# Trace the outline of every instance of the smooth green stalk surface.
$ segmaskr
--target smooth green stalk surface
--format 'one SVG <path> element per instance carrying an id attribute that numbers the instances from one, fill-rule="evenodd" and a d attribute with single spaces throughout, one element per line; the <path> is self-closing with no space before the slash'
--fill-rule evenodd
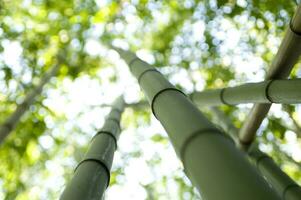
<path id="1" fill-rule="evenodd" d="M 271 103 L 292 104 L 296 104 L 301 103 L 301 79 L 293 79 L 289 80 L 279 80 L 267 81 L 256 83 L 249 83 L 239 86 L 220 89 L 211 90 L 207 90 L 202 92 L 195 92 L 191 94 L 191 100 L 200 106 L 215 106 L 224 104 L 229 105 L 233 105 L 247 103 Z"/>
<path id="2" fill-rule="evenodd" d="M 84 158 L 78 165 L 75 170 L 74 176 L 70 182 L 65 189 L 60 199 L 63 200 L 99 200 L 103 197 L 105 190 L 109 183 L 110 179 L 110 171 L 112 164 L 114 153 L 117 147 L 116 142 L 119 136 L 120 132 L 120 119 L 125 105 L 122 97 L 119 97 L 114 103 L 111 111 L 107 118 L 105 123 L 103 127 L 93 138 L 89 149 Z"/>
<path id="3" fill-rule="evenodd" d="M 177 154 L 183 162 L 186 173 L 192 182 L 199 190 L 203 199 L 216 200 L 253 200 L 280 199 L 268 185 L 265 181 L 250 164 L 243 153 L 237 150 L 233 142 L 211 123 L 195 106 L 183 93 L 175 88 L 157 71 L 151 66 L 138 58 L 131 52 L 115 48 L 130 67 L 132 73 L 136 77 L 150 104 L 154 114 L 164 127 L 168 134 Z M 241 180 L 249 180 L 246 182 Z"/>
<path id="4" fill-rule="evenodd" d="M 290 178 L 287 174 L 282 171 L 272 159 L 272 158 L 262 152 L 258 148 L 254 147 L 250 149 L 248 154 L 255 166 L 265 178 L 268 182 L 283 200 L 300 200 L 301 194 L 301 187 Z M 225 114 L 216 107 L 209 108 L 213 112 L 215 120 L 221 125 L 234 140 L 237 140 L 238 130 L 232 123 Z"/>

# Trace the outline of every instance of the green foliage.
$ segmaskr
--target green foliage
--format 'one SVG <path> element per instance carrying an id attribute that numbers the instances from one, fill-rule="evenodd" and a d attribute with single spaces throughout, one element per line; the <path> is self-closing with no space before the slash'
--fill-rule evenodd
<path id="1" fill-rule="evenodd" d="M 34 0 L 30 1 L 12 0 L 2 0 L 0 4 L 0 117 L 1 124 L 11 114 L 49 69 L 59 62 L 61 66 L 56 78 L 52 79 L 34 104 L 29 109 L 15 129 L 0 148 L 0 198 L 9 199 L 41 199 L 42 197 L 33 192 L 38 184 L 30 179 L 37 174 L 40 184 L 48 177 L 57 175 L 50 170 L 49 163 L 62 162 L 64 180 L 70 180 L 76 161 L 81 160 L 93 131 L 83 131 L 80 127 L 80 115 L 71 119 L 56 110 L 47 107 L 43 102 L 51 97 L 50 90 L 63 91 L 60 96 L 66 96 L 65 107 L 71 102 L 69 94 L 63 86 L 65 82 L 74 82 L 82 77 L 99 79 L 99 85 L 107 87 L 108 82 L 112 85 L 120 81 L 119 68 L 114 69 L 114 73 L 102 79 L 99 78 L 99 73 L 113 66 L 115 60 L 110 60 L 108 51 L 102 47 L 105 53 L 97 51 L 97 44 L 105 45 L 117 40 L 121 40 L 134 50 L 144 49 L 158 69 L 171 78 L 183 71 L 187 72 L 187 76 L 174 80 L 174 84 L 185 91 L 200 90 L 206 88 L 217 88 L 235 85 L 248 81 L 260 81 L 271 63 L 291 17 L 296 7 L 296 1 L 250 0 L 233 1 L 221 0 L 208 0 L 204 1 L 190 0 L 155 1 L 157 0 L 109 1 L 80 0 L 76 1 Z M 299 106 L 288 106 L 281 113 L 291 113 L 282 117 L 272 112 L 258 133 L 260 143 L 269 150 L 269 154 L 297 181 L 301 181 L 300 161 L 291 162 L 292 154 L 282 150 L 287 143 L 285 136 L 288 130 L 298 134 Z M 126 110 L 123 119 L 123 128 L 134 133 L 127 137 L 136 139 L 135 147 L 125 152 L 119 152 L 125 166 L 135 159 L 145 159 L 150 168 L 160 168 L 162 161 L 160 153 L 146 159 L 143 149 L 138 143 L 148 141 L 154 146 L 168 146 L 168 139 L 157 130 L 150 137 L 136 133 L 139 127 L 147 128 L 154 123 L 149 109 L 134 109 Z M 142 185 L 148 199 L 168 198 L 161 189 L 168 186 L 170 179 L 177 185 L 179 199 L 198 199 L 188 180 L 187 182 L 180 173 L 174 176 L 162 175 L 155 181 Z M 221 107 L 237 127 L 241 127 L 250 107 L 225 107 Z M 122 165 L 113 170 L 111 185 L 123 185 L 126 176 Z M 45 192 L 48 196 L 43 199 L 55 199 L 60 195 L 60 191 L 53 186 Z M 48 136 L 53 143 L 50 149 L 45 149 L 41 142 L 41 136 Z M 295 67 L 291 77 L 300 77 L 300 68 Z M 62 188 L 66 181 L 59 181 L 58 187 Z M 89 40 L 97 41 L 93 45 L 89 47 Z M 138 92 L 136 100 L 143 95 Z M 9 54 L 13 58 L 3 58 Z M 90 117 L 81 121 L 91 121 Z M 300 138 L 296 138 L 297 143 L 300 144 Z M 82 113 L 91 112 L 82 109 Z M 90 126 L 99 127 L 98 123 Z M 191 85 L 182 80 L 188 80 Z M 252 70 L 253 65 L 257 70 Z"/>

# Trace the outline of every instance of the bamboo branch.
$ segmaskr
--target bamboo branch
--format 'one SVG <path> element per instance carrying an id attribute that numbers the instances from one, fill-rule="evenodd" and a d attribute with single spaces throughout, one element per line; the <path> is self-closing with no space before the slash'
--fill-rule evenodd
<path id="1" fill-rule="evenodd" d="M 265 80 L 280 79 L 287 78 L 294 65 L 298 60 L 301 53 L 301 26 L 300 28 L 301 20 L 301 5 L 299 5 L 295 14 L 291 21 L 290 27 L 288 29 L 284 38 L 268 72 Z M 255 104 L 251 110 L 251 111 L 239 132 L 239 136 L 240 146 L 243 149 L 248 149 L 254 138 L 257 130 L 268 112 L 270 108 L 271 104 Z"/>
<path id="2" fill-rule="evenodd" d="M 90 147 L 86 154 L 84 158 L 77 166 L 75 170 L 75 173 L 72 179 L 65 189 L 60 199 L 63 200 L 87 200 L 102 199 L 104 192 L 110 181 L 110 171 L 112 164 L 114 153 L 117 147 L 117 141 L 121 130 L 120 127 L 120 123 L 121 115 L 124 109 L 125 104 L 123 98 L 124 97 L 118 97 L 115 101 L 102 129 L 96 133 L 96 134 L 92 139 Z"/>
<path id="3" fill-rule="evenodd" d="M 4 140 L 15 127 L 17 125 L 21 118 L 27 110 L 29 106 L 33 103 L 36 97 L 41 93 L 44 86 L 44 85 L 48 83 L 51 78 L 51 77 L 55 76 L 55 75 L 60 67 L 60 64 L 56 64 L 43 76 L 39 83 L 33 90 L 29 92 L 21 104 L 18 105 L 16 110 L 12 113 L 0 127 L 0 145 Z"/>
<path id="4" fill-rule="evenodd" d="M 296 104 L 301 103 L 301 79 L 293 79 L 289 80 L 277 80 L 267 81 L 256 83 L 249 83 L 239 86 L 220 89 L 211 90 L 207 90 L 200 92 L 195 92 L 190 95 L 191 100 L 200 106 L 216 106 L 225 104 L 226 105 L 233 105 L 247 103 L 271 103 L 292 104 Z"/>
<path id="5" fill-rule="evenodd" d="M 261 176 L 257 173 L 246 159 L 243 153 L 237 150 L 233 142 L 210 122 L 186 96 L 172 85 L 154 68 L 145 62 L 141 60 L 133 53 L 118 48 L 114 48 L 127 63 L 132 73 L 137 79 L 139 84 L 143 90 L 151 107 L 152 111 L 155 116 L 162 124 L 168 134 L 177 154 L 183 162 L 186 173 L 192 182 L 198 189 L 203 199 L 222 199 L 226 200 L 241 199 L 247 200 L 260 199 L 279 199 L 278 197 L 267 184 Z M 249 180 L 242 184 L 240 180 Z"/>

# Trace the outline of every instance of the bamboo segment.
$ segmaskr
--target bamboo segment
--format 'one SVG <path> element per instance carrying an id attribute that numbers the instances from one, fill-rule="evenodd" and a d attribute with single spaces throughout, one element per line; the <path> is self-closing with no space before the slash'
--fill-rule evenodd
<path id="1" fill-rule="evenodd" d="M 262 152 L 256 148 L 250 148 L 249 152 L 249 156 L 260 173 L 265 177 L 267 181 L 273 188 L 277 193 L 284 200 L 300 200 L 301 194 L 301 187 L 290 178 L 287 174 L 282 171 L 272 159 L 272 158 Z M 228 134 L 235 140 L 237 140 L 238 134 L 238 130 L 232 123 L 225 114 L 216 107 L 209 108 L 214 114 L 215 121 L 217 121 Z"/>
<path id="2" fill-rule="evenodd" d="M 289 80 L 273 81 L 271 84 L 268 90 L 270 100 L 274 103 L 291 104 L 301 103 L 301 79 L 291 79 L 293 80 Z"/>
<path id="3" fill-rule="evenodd" d="M 209 90 L 201 92 L 195 92 L 190 95 L 191 100 L 200 106 L 216 106 L 224 104 L 229 105 L 233 105 L 247 103 L 271 103 L 292 104 L 296 104 L 301 103 L 301 79 L 292 79 L 290 80 L 279 80 L 267 81 L 256 83 L 249 83 L 241 85 L 241 86 L 225 88 L 221 89 Z"/>
<path id="4" fill-rule="evenodd" d="M 182 161 L 187 175 L 200 192 L 203 199 L 217 200 L 221 199 L 226 200 L 250 200 L 256 199 L 260 200 L 273 199 L 279 199 L 279 198 L 252 166 L 248 162 L 243 153 L 237 150 L 233 142 L 211 123 L 194 105 L 184 94 L 172 85 L 157 71 L 150 65 L 136 57 L 135 54 L 120 49 L 114 48 L 127 63 L 134 76 L 138 79 L 141 87 L 146 95 L 154 114 L 164 127 L 168 134 L 177 154 Z M 242 182 L 242 180 L 249 180 L 246 182 Z"/>
<path id="5" fill-rule="evenodd" d="M 298 60 L 301 53 L 301 36 L 300 32 L 301 28 L 301 5 L 299 5 L 283 40 L 277 53 L 267 74 L 266 79 L 267 80 L 286 78 L 288 76 L 294 65 Z M 239 132 L 240 148 L 247 150 L 249 146 L 252 142 L 256 134 L 257 129 L 258 129 L 269 110 L 271 104 L 255 104 L 251 110 L 251 111 Z"/>
<path id="6" fill-rule="evenodd" d="M 194 92 L 190 94 L 190 97 L 191 101 L 192 101 L 199 106 L 211 106 L 220 105 L 227 104 L 225 105 L 231 104 L 229 101 L 229 103 L 225 101 L 223 96 L 224 92 L 227 89 L 217 89 L 213 90 L 207 90 L 200 92 Z"/>
<path id="7" fill-rule="evenodd" d="M 90 147 L 83 160 L 76 167 L 74 175 L 72 179 L 65 189 L 60 199 L 63 200 L 89 200 L 100 199 L 102 198 L 106 188 L 109 184 L 110 178 L 110 171 L 112 164 L 114 153 L 117 147 L 117 142 L 120 132 L 120 120 L 125 104 L 123 98 L 119 97 L 114 103 L 111 111 L 109 114 L 103 127 L 93 138 Z"/>
<path id="8" fill-rule="evenodd" d="M 29 106 L 33 103 L 35 98 L 40 94 L 45 84 L 47 84 L 51 78 L 51 77 L 55 76 L 55 75 L 60 67 L 60 66 L 61 65 L 57 64 L 48 71 L 43 77 L 40 81 L 36 88 L 35 88 L 31 91 L 30 91 L 21 104 L 17 106 L 17 108 L 7 119 L 0 127 L 0 145 L 4 140 L 15 127 L 18 123 L 20 119 L 27 110 Z"/>
<path id="9" fill-rule="evenodd" d="M 288 175 L 283 172 L 269 156 L 256 149 L 257 150 L 252 150 L 249 154 L 251 158 L 255 164 L 257 168 L 263 175 L 272 186 L 278 193 L 282 198 L 284 200 L 300 200 L 301 198 L 301 187 L 292 180 Z"/>

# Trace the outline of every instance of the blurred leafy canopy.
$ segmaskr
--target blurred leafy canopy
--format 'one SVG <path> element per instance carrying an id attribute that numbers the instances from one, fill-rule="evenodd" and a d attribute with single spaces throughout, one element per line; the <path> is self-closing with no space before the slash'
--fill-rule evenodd
<path id="1" fill-rule="evenodd" d="M 61 67 L 56 79 L 49 84 L 47 88 L 59 88 L 61 81 L 68 78 L 75 79 L 83 75 L 94 77 L 101 68 L 111 62 L 100 56 L 90 55 L 85 48 L 89 39 L 100 40 L 103 44 L 110 43 L 116 39 L 125 41 L 132 50 L 147 49 L 154 57 L 154 64 L 171 79 L 182 70 L 186 71 L 194 90 L 202 83 L 204 88 L 223 87 L 252 80 L 244 74 L 238 72 L 232 59 L 226 62 L 225 58 L 241 57 L 245 62 L 250 61 L 249 54 L 261 58 L 261 69 L 267 70 L 275 54 L 270 47 L 272 37 L 279 43 L 297 5 L 296 1 L 279 0 L 276 4 L 274 0 L 207 0 L 203 1 L 191 0 L 181 0 L 159 1 L 155 0 L 109 1 L 104 4 L 91 0 L 66 0 L 62 1 L 48 0 L 2 0 L 0 4 L 0 55 L 4 54 L 6 45 L 12 43 L 21 48 L 21 53 L 17 56 L 21 67 L 17 67 L 0 57 L 1 80 L 0 109 L 0 123 L 12 113 L 24 97 L 38 82 L 45 72 L 59 62 Z M 7 199 L 30 199 L 29 189 L 34 185 L 29 180 L 38 171 L 47 175 L 47 161 L 54 159 L 61 151 L 66 158 L 77 152 L 84 152 L 86 146 L 75 150 L 63 143 L 67 136 L 51 135 L 51 128 L 46 125 L 47 117 L 51 116 L 59 124 L 63 124 L 66 119 L 63 115 L 56 115 L 43 104 L 43 100 L 48 96 L 44 91 L 22 119 L 20 123 L 0 149 L 0 186 Z M 301 181 L 300 163 L 291 163 L 289 154 L 279 150 L 282 144 L 286 144 L 285 135 L 289 129 L 300 136 L 298 124 L 293 118 L 297 108 L 291 106 L 283 108 L 292 123 L 287 123 L 271 114 L 264 125 L 264 129 L 260 134 L 259 142 L 270 147 L 270 153 L 280 165 L 284 167 L 295 180 Z M 143 186 L 150 200 L 165 195 L 160 192 L 160 187 L 166 187 L 168 179 L 173 178 L 179 187 L 179 198 L 198 199 L 190 184 L 179 176 L 170 177 L 164 176 L 152 183 Z M 247 108 L 222 107 L 224 111 L 239 128 L 249 109 Z M 136 110 L 124 120 L 128 125 L 132 120 L 135 126 L 150 123 L 150 111 Z M 223 27 L 226 22 L 228 27 L 240 33 L 237 45 L 231 48 L 226 48 L 230 33 Z M 50 150 L 42 148 L 39 138 L 44 135 L 49 135 L 55 143 Z M 149 138 L 153 143 L 167 145 L 167 139 L 160 132 Z M 118 184 L 117 176 L 124 176 L 122 169 L 118 168 L 113 171 L 111 184 Z M 161 161 L 159 156 L 148 161 L 150 166 L 156 166 Z M 59 191 L 49 191 L 49 197 L 57 198 Z M 136 23 L 136 30 L 126 26 L 134 19 Z M 142 153 L 138 150 L 131 153 L 132 157 L 140 157 Z M 182 82 L 174 81 L 178 87 L 187 90 Z M 293 78 L 300 74 L 300 70 L 295 69 L 292 74 Z M 190 71 L 200 75 L 201 79 L 189 75 Z M 71 169 L 67 168 L 66 179 L 70 178 Z M 30 76 L 30 81 L 23 77 Z M 125 28 L 118 28 L 120 24 Z M 116 81 L 116 77 L 110 80 Z"/>

